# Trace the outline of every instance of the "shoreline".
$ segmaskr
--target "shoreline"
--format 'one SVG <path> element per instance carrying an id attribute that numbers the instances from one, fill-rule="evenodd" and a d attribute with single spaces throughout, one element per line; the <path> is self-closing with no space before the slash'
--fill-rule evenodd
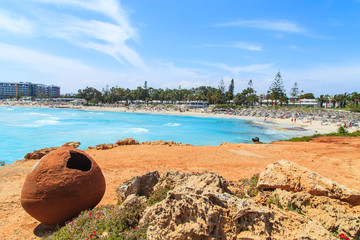
<path id="1" fill-rule="evenodd" d="M 278 118 L 250 116 L 242 116 L 223 113 L 218 113 L 208 112 L 207 110 L 195 109 L 188 109 L 188 111 L 181 112 L 170 109 L 143 109 L 124 107 L 96 106 L 91 106 L 57 105 L 33 104 L 18 104 L 20 103 L 9 105 L 0 103 L 0 106 L 15 107 L 34 107 L 47 108 L 70 109 L 89 111 L 119 112 L 124 112 L 146 114 L 168 115 L 179 116 L 205 117 L 216 118 L 232 118 L 246 120 L 262 125 L 266 125 L 270 124 L 279 125 L 274 127 L 281 130 L 298 131 L 311 132 L 310 136 L 317 133 L 322 134 L 337 132 L 338 128 L 344 125 L 342 120 L 342 123 L 327 121 L 325 124 L 323 121 L 317 120 L 298 119 L 295 121 L 289 118 Z M 353 132 L 359 130 L 359 126 L 346 127 L 349 132 Z M 308 136 L 307 134 L 302 136 Z M 345 123 L 346 119 L 344 119 Z"/>

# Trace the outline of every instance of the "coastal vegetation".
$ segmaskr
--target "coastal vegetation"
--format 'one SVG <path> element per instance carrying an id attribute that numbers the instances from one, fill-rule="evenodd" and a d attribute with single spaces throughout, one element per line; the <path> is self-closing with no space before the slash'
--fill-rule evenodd
<path id="1" fill-rule="evenodd" d="M 84 211 L 76 218 L 72 221 L 68 223 L 63 227 L 59 228 L 46 239 L 60 240 L 73 239 L 97 239 L 101 238 L 108 239 L 126 239 L 131 240 L 142 239 L 146 239 L 146 227 L 137 226 L 145 207 L 144 205 L 129 206 L 125 208 L 115 205 L 104 205 L 96 208 L 92 210 Z"/>
<path id="2" fill-rule="evenodd" d="M 263 105 L 272 106 L 293 104 L 297 101 L 304 99 L 315 99 L 314 93 L 309 92 L 307 93 L 300 89 L 296 81 L 288 96 L 284 87 L 283 80 L 279 70 L 275 77 L 273 82 L 266 93 L 262 93 L 258 94 L 254 87 L 253 80 L 249 80 L 247 87 L 238 93 L 235 93 L 235 82 L 233 78 L 227 88 L 222 79 L 218 87 L 208 86 L 200 86 L 195 88 L 185 89 L 180 86 L 174 89 L 166 88 L 167 89 L 149 87 L 146 80 L 143 86 L 139 86 L 135 89 L 117 87 L 111 87 L 107 86 L 100 91 L 92 87 L 87 87 L 83 89 L 79 89 L 77 93 L 73 94 L 66 94 L 61 97 L 73 97 L 85 99 L 90 105 L 103 103 L 114 104 L 120 102 L 127 104 L 136 101 L 147 104 L 149 103 L 156 104 L 174 104 L 180 101 L 201 101 L 210 104 L 229 104 L 237 106 L 246 106 Z M 321 107 L 331 108 L 348 109 L 355 112 L 359 112 L 360 93 L 356 92 L 350 93 L 346 93 L 333 95 L 323 94 L 317 99 Z"/>
<path id="3" fill-rule="evenodd" d="M 352 132 L 348 132 L 347 129 L 342 126 L 340 126 L 337 132 L 333 133 L 319 134 L 315 134 L 311 136 L 296 137 L 283 141 L 294 142 L 308 142 L 316 138 L 324 136 L 328 136 L 345 137 L 360 137 L 360 130 L 359 130 Z"/>

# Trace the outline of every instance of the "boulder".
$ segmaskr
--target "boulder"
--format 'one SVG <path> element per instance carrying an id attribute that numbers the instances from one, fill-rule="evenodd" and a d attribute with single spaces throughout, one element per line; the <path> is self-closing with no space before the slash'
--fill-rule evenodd
<path id="1" fill-rule="evenodd" d="M 265 171 L 261 173 L 257 185 L 258 189 L 281 189 L 294 192 L 299 192 L 304 191 L 316 196 L 325 196 L 343 201 L 355 206 L 360 205 L 360 191 L 343 186 L 330 179 L 324 177 L 306 168 L 285 160 L 281 160 L 267 166 Z"/>
<path id="2" fill-rule="evenodd" d="M 29 153 L 27 153 L 24 157 L 24 159 L 40 159 L 49 153 L 55 150 L 59 149 L 59 147 L 53 147 L 49 148 L 45 148 L 38 150 L 34 150 L 33 152 Z"/>
<path id="3" fill-rule="evenodd" d="M 284 210 L 293 212 L 305 216 L 310 219 L 321 224 L 325 228 L 335 232 L 342 233 L 355 239 L 360 238 L 360 209 L 353 208 L 350 204 L 334 199 L 323 196 L 315 196 L 305 192 L 293 192 L 277 189 L 273 192 L 265 191 L 259 193 L 255 200 L 260 204 L 265 206 L 269 205 L 269 199 L 274 199 L 276 198 Z"/>
<path id="4" fill-rule="evenodd" d="M 94 147 L 89 146 L 88 149 L 104 150 L 112 149 L 116 147 L 118 147 L 118 145 L 117 144 L 113 144 L 109 143 L 111 144 L 99 144 Z"/>
<path id="5" fill-rule="evenodd" d="M 119 203 L 121 203 L 125 201 L 128 196 L 132 194 L 144 196 L 149 197 L 153 191 L 153 187 L 157 184 L 160 176 L 158 172 L 159 171 L 153 171 L 145 174 L 141 176 L 137 176 L 130 179 L 126 181 L 119 185 L 119 186 L 116 190 L 116 194 L 118 202 Z"/>
<path id="6" fill-rule="evenodd" d="M 193 146 L 190 144 L 182 144 L 181 142 L 177 143 L 173 141 L 167 141 L 159 140 L 157 141 L 147 141 L 141 142 L 141 145 L 150 145 L 154 146 L 159 145 L 176 146 Z"/>
<path id="7" fill-rule="evenodd" d="M 147 200 L 145 196 L 137 196 L 134 194 L 132 194 L 128 196 L 123 203 L 122 202 L 121 208 L 132 207 L 136 206 L 143 205 L 147 202 Z"/>
<path id="8" fill-rule="evenodd" d="M 76 141 L 71 141 L 73 142 L 68 142 L 63 144 L 62 146 L 70 146 L 74 148 L 78 148 L 81 144 L 80 142 Z"/>
<path id="9" fill-rule="evenodd" d="M 101 200 L 105 191 L 105 180 L 101 170 L 95 161 L 83 151 L 68 146 L 64 146 L 48 154 L 36 163 L 26 177 L 21 194 L 21 203 L 26 212 L 41 222 L 46 225 L 51 225 L 62 224 L 67 221 L 78 215 L 81 211 L 95 207 Z"/>
<path id="10" fill-rule="evenodd" d="M 228 192 L 227 185 L 227 181 L 220 176 L 213 173 L 191 174 L 182 174 L 172 171 L 165 174 L 161 177 L 158 184 L 154 188 L 159 189 L 165 186 L 172 186 L 174 189 L 169 191 L 165 199 L 146 209 L 140 221 L 140 225 L 148 225 L 147 236 L 148 239 L 177 239 L 181 240 L 192 239 L 302 239 L 298 236 L 303 236 L 307 231 L 313 239 L 336 239 L 317 222 L 298 214 L 288 214 L 277 208 L 271 209 L 266 206 L 259 205 L 252 199 L 241 199 Z"/>
<path id="11" fill-rule="evenodd" d="M 138 145 L 139 143 L 138 141 L 132 138 L 125 138 L 127 139 L 119 140 L 115 143 L 120 146 L 123 145 Z"/>

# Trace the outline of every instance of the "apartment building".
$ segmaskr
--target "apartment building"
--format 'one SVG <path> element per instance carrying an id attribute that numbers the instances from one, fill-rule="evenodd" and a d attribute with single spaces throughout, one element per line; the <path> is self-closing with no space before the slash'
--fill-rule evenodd
<path id="1" fill-rule="evenodd" d="M 42 97 L 51 98 L 49 97 L 55 98 L 60 97 L 60 87 L 58 86 L 52 85 L 36 84 L 29 82 L 9 83 L 11 82 L 0 82 L 0 99 L 14 97 L 21 97 L 25 96 L 34 97 Z"/>

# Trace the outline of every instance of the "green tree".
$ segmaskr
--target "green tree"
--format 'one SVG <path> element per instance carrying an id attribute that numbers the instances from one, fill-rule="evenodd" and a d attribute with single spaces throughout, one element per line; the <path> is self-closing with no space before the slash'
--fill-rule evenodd
<path id="1" fill-rule="evenodd" d="M 232 79 L 229 86 L 227 94 L 227 98 L 229 101 L 233 100 L 234 96 L 234 79 Z"/>
<path id="2" fill-rule="evenodd" d="M 299 88 L 298 87 L 297 82 L 295 82 L 293 88 L 291 89 L 291 93 L 290 93 L 292 100 L 293 104 L 295 104 L 295 102 L 298 98 L 298 96 L 300 92 Z"/>
<path id="3" fill-rule="evenodd" d="M 98 103 L 101 101 L 102 97 L 102 93 L 96 89 L 91 87 L 86 87 L 86 88 L 82 90 L 80 88 L 78 91 L 77 97 L 80 98 L 82 98 L 93 104 Z"/>
<path id="4" fill-rule="evenodd" d="M 222 104 L 226 102 L 225 89 L 224 81 L 222 78 L 218 87 L 218 91 L 216 91 L 214 96 L 214 100 L 216 104 Z"/>
<path id="5" fill-rule="evenodd" d="M 284 89 L 283 83 L 281 75 L 280 70 L 279 70 L 274 79 L 274 81 L 270 87 L 270 98 L 275 101 L 275 106 L 279 100 L 281 106 L 282 104 L 282 103 L 287 101 L 287 98 L 286 93 Z"/>
<path id="6" fill-rule="evenodd" d="M 305 93 L 301 95 L 301 99 L 315 99 L 315 97 L 313 93 Z"/>

